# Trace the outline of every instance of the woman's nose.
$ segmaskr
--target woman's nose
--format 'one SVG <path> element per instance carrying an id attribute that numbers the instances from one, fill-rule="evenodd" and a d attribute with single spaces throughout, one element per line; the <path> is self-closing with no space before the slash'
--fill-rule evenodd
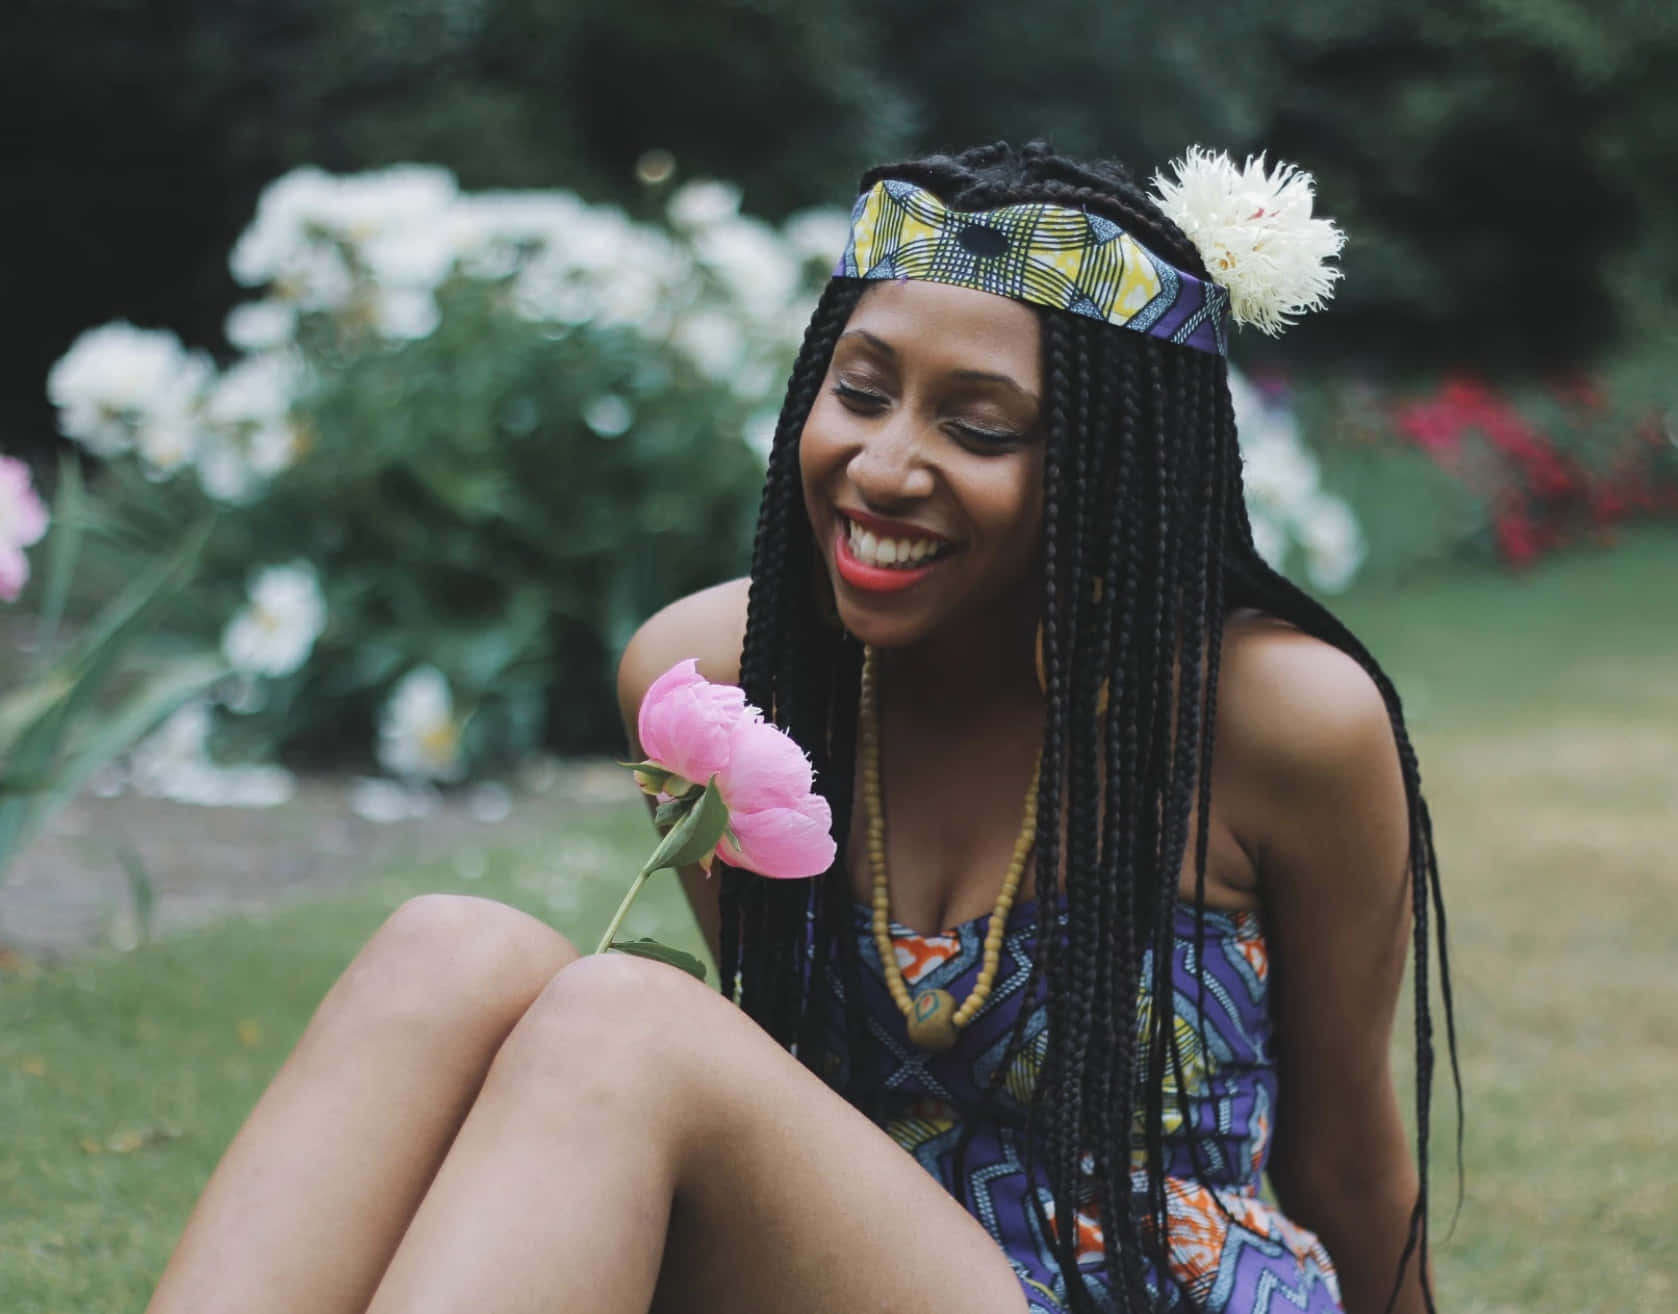
<path id="1" fill-rule="evenodd" d="M 847 472 L 856 489 L 871 506 L 883 507 L 928 496 L 935 486 L 934 474 L 926 459 L 924 436 L 914 417 L 900 412 L 872 428 L 848 463 Z"/>

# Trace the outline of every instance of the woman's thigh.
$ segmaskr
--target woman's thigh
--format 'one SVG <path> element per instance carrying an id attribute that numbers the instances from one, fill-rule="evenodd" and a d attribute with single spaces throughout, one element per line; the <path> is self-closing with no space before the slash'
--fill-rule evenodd
<path id="1" fill-rule="evenodd" d="M 653 1309 L 659 1314 L 761 1314 L 961 1310 L 973 1314 L 1020 1314 L 1026 1303 L 1009 1263 L 992 1238 L 911 1156 L 777 1044 L 736 1007 L 681 973 L 655 963 L 623 960 L 580 963 L 557 981 L 543 1005 L 589 1016 L 599 1031 L 615 1031 L 617 1042 L 604 1042 L 612 1061 L 637 1069 L 670 1131 L 675 1189 Z"/>

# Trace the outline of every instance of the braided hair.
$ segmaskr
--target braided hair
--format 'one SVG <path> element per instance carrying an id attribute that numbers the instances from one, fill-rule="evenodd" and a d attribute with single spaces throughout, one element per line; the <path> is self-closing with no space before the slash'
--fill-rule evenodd
<path id="1" fill-rule="evenodd" d="M 1185 852 L 1193 854 L 1195 962 L 1202 960 L 1213 744 L 1224 618 L 1235 607 L 1255 607 L 1345 651 L 1371 675 L 1387 706 L 1407 796 L 1414 965 L 1419 1190 L 1393 1291 L 1411 1262 L 1419 1263 L 1428 1310 L 1427 1145 L 1434 1050 L 1429 995 L 1430 919 L 1435 923 L 1453 1076 L 1456 1060 L 1443 906 L 1427 808 L 1396 691 L 1368 651 L 1326 610 L 1259 558 L 1245 509 L 1233 408 L 1223 359 L 1063 312 L 1034 307 L 1042 320 L 1044 386 L 1043 663 L 1046 708 L 1037 816 L 1068 816 L 1064 931 L 1060 924 L 1061 827 L 1046 823 L 1036 837 L 1037 920 L 1026 1000 L 1044 996 L 1049 1033 L 1032 1099 L 1030 1157 L 1041 1164 L 1058 1219 L 1098 1212 L 1114 1305 L 1133 1312 L 1173 1304 L 1148 1278 L 1169 1274 L 1165 1136 L 1168 1092 L 1187 1092 L 1172 1003 L 1173 915 Z M 835 277 L 814 311 L 779 416 L 756 533 L 741 670 L 744 692 L 808 751 L 841 838 L 850 833 L 861 646 L 822 620 L 824 577 L 802 499 L 798 441 L 837 342 L 867 283 Z M 839 856 L 825 881 L 759 881 L 725 869 L 721 890 L 721 989 L 812 1066 L 832 1025 L 860 1036 L 849 888 Z M 1177 268 L 1205 277 L 1200 253 L 1117 165 L 1075 163 L 1036 143 L 1017 151 L 1004 143 L 870 170 L 859 190 L 889 177 L 915 183 L 959 211 L 1043 201 L 1109 217 Z M 1046 1225 L 1076 1314 L 1100 1307 L 1078 1279 L 1076 1228 Z M 816 986 L 832 969 L 845 982 L 842 1019 L 826 1017 L 832 998 Z M 1132 1137 L 1146 1152 L 1146 1190 L 1132 1189 Z M 1029 1009 L 1022 1009 L 1012 1044 L 1021 1050 Z"/>

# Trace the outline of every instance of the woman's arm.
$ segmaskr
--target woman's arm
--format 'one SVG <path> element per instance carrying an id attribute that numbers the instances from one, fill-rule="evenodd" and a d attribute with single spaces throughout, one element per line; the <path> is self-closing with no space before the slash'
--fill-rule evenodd
<path id="1" fill-rule="evenodd" d="M 1385 1310 L 1418 1190 L 1417 1172 L 1398 1108 L 1389 1060 L 1390 1038 L 1410 932 L 1407 808 L 1395 743 L 1384 702 L 1367 672 L 1341 651 L 1283 626 L 1264 625 L 1234 649 L 1227 665 L 1231 738 L 1242 756 L 1239 829 L 1256 861 L 1262 886 L 1278 1029 L 1279 1100 L 1269 1178 L 1287 1214 L 1319 1235 L 1335 1261 L 1348 1314 Z M 1419 1314 L 1423 1307 L 1418 1263 L 1412 1258 L 1398 1304 L 1400 1314 Z"/>
<path id="2" fill-rule="evenodd" d="M 741 577 L 676 600 L 647 620 L 631 639 L 620 659 L 617 692 L 632 762 L 641 756 L 636 729 L 641 702 L 651 684 L 673 664 L 690 657 L 698 658 L 698 674 L 716 683 L 737 684 L 745 624 L 749 578 Z M 718 883 L 696 865 L 679 869 L 679 878 L 714 960 L 719 956 L 719 926 Z M 657 806 L 649 797 L 649 811 Z"/>

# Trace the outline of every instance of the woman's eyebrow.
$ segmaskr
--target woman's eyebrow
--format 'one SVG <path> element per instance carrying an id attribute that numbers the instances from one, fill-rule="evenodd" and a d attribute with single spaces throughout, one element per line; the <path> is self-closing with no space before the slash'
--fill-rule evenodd
<path id="1" fill-rule="evenodd" d="M 1004 374 L 975 370 L 956 370 L 949 377 L 964 382 L 975 382 L 999 384 L 1018 394 L 1034 406 L 1040 404 L 1037 395 L 1024 387 L 1012 377 Z M 853 328 L 843 333 L 837 341 L 836 345 L 852 338 L 860 339 L 869 348 L 892 362 L 897 362 L 898 352 L 889 342 L 863 329 Z"/>
<path id="2" fill-rule="evenodd" d="M 970 370 L 953 371 L 950 377 L 965 382 L 980 382 L 1000 384 L 1014 392 L 1034 406 L 1038 405 L 1039 400 L 1036 394 L 1028 390 L 1010 376 L 989 372 Z"/>
<path id="3" fill-rule="evenodd" d="M 887 341 L 863 329 L 851 327 L 837 339 L 836 346 L 853 338 L 859 338 L 873 350 L 894 361 L 897 357 L 896 349 Z"/>

